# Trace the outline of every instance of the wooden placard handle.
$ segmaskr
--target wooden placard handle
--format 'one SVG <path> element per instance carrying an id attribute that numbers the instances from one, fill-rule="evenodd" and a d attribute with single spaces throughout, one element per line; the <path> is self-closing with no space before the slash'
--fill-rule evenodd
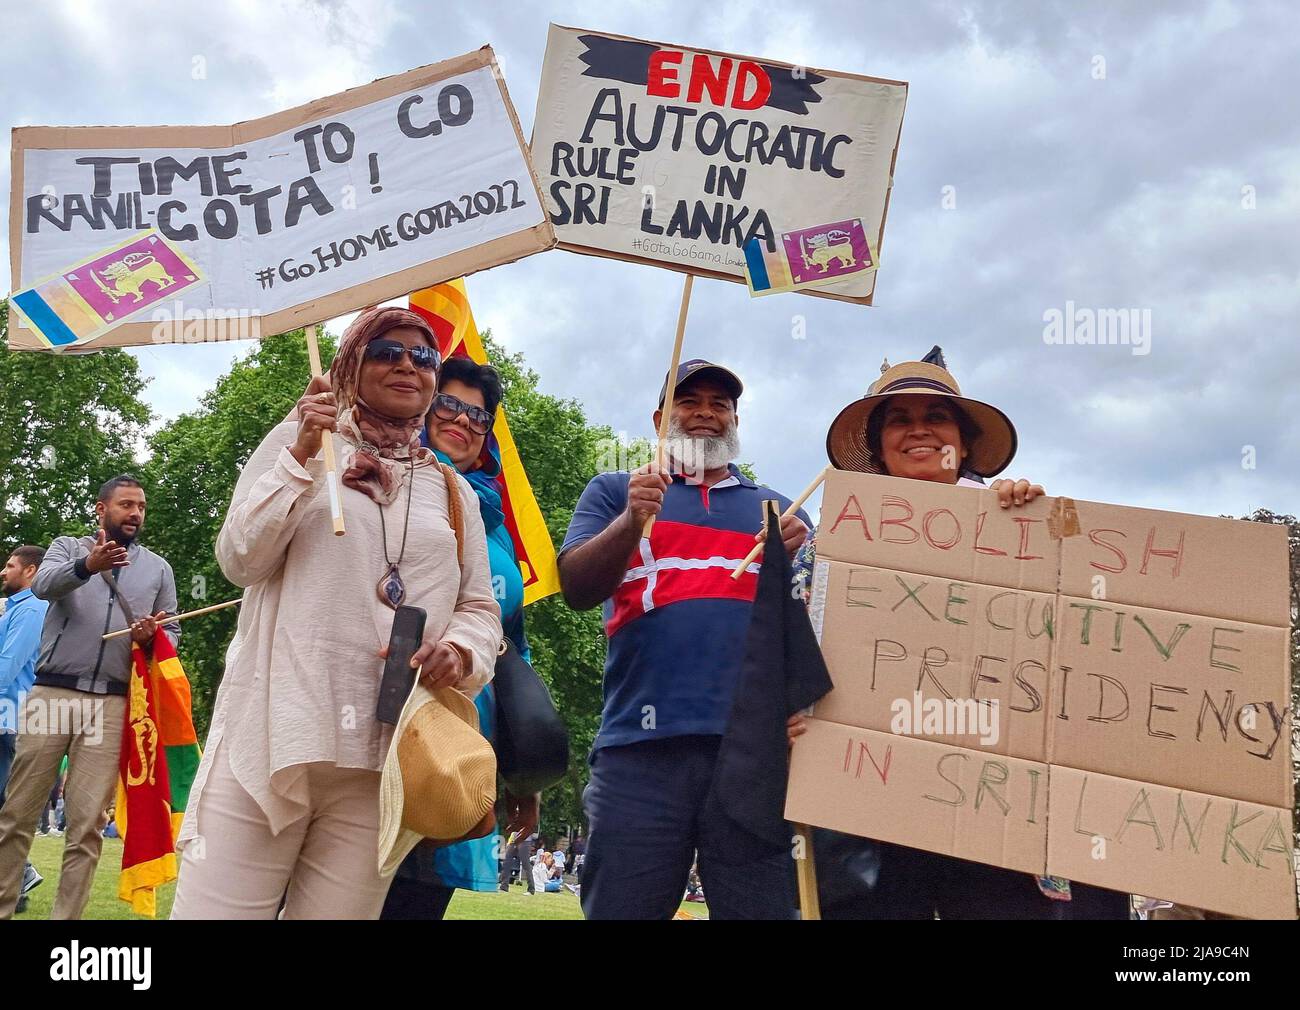
<path id="1" fill-rule="evenodd" d="M 821 920 L 814 856 L 812 832 L 810 826 L 803 824 L 794 824 L 796 835 L 800 840 L 800 852 L 796 862 L 797 881 L 801 915 L 802 920 Z"/>
<path id="2" fill-rule="evenodd" d="M 193 617 L 228 608 L 242 603 L 242 597 L 237 599 L 224 602 L 188 612 L 175 615 L 158 622 L 159 626 L 175 623 Z M 126 628 L 102 635 L 102 640 L 106 641 L 130 634 L 131 628 Z"/>
<path id="3" fill-rule="evenodd" d="M 332 432 L 324 432 L 322 438 L 328 495 L 333 529 L 336 536 L 345 535 L 345 528 L 341 500 L 341 486 L 337 471 Z M 305 330 L 312 377 L 321 377 L 322 373 L 316 325 L 306 326 Z"/>
<path id="4" fill-rule="evenodd" d="M 825 480 L 832 468 L 828 465 L 801 494 L 791 504 L 781 515 L 782 519 L 794 516 L 806 501 Z M 736 581 L 744 574 L 747 569 L 757 558 L 762 551 L 766 541 L 764 539 L 757 542 L 750 552 L 732 573 L 731 578 Z M 764 531 L 767 529 L 765 521 Z"/>
<path id="5" fill-rule="evenodd" d="M 666 463 L 664 450 L 675 392 L 677 373 L 680 361 L 684 332 L 693 282 L 694 274 L 686 274 L 681 299 L 674 345 L 663 403 L 655 458 L 661 472 L 666 468 Z M 650 516 L 643 525 L 642 538 L 650 538 L 655 516 Z"/>

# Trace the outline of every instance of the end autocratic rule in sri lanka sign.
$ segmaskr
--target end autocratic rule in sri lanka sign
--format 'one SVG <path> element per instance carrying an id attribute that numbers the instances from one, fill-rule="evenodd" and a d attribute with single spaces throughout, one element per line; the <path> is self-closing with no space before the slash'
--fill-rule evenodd
<path id="1" fill-rule="evenodd" d="M 841 73 L 552 25 L 549 31 L 531 148 L 551 220 L 563 248 L 744 282 L 747 247 L 782 258 L 796 283 L 817 285 L 810 293 L 866 304 L 871 302 L 907 91 L 904 82 Z"/>
<path id="2" fill-rule="evenodd" d="M 27 127 L 14 130 L 10 223 L 12 280 L 10 346 L 16 349 L 73 351 L 156 342 L 189 342 L 191 321 L 246 319 L 242 337 L 282 332 L 549 248 L 555 243 L 516 117 L 490 47 L 388 78 L 273 115 L 224 127 Z"/>

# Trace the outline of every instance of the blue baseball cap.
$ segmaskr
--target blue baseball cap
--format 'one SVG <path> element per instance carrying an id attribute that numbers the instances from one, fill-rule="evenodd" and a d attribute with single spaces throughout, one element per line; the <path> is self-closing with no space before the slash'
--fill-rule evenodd
<path id="1" fill-rule="evenodd" d="M 679 390 L 690 380 L 706 376 L 719 382 L 732 396 L 734 401 L 738 401 L 743 392 L 743 385 L 740 379 L 729 369 L 702 359 L 692 359 L 678 365 L 675 389 Z M 667 375 L 659 393 L 658 405 L 662 409 L 667 391 L 668 380 Z"/>

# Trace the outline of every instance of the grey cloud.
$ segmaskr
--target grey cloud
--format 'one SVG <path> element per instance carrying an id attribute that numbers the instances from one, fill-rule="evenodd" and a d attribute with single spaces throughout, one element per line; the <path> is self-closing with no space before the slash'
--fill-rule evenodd
<path id="1" fill-rule="evenodd" d="M 1019 426 L 1022 448 L 1012 470 L 1077 496 L 1213 514 L 1264 507 L 1300 511 L 1297 311 L 1299 307 L 1300 123 L 1282 110 L 1300 79 L 1292 12 L 1276 3 L 922 3 L 865 5 L 842 0 L 772 19 L 761 5 L 491 3 L 449 9 L 445 4 L 322 4 L 303 9 L 300 33 L 270 40 L 256 22 L 213 18 L 199 5 L 164 19 L 139 19 L 143 5 L 115 4 L 121 14 L 71 36 L 48 25 L 34 5 L 9 19 L 13 58 L 0 73 L 0 95 L 10 123 L 219 122 L 266 114 L 277 98 L 338 77 L 348 86 L 493 43 L 527 135 L 531 131 L 548 21 L 907 80 L 911 84 L 874 308 L 866 309 L 799 295 L 750 300 L 741 285 L 699 280 L 692 303 L 685 353 L 727 362 L 749 383 L 741 408 L 744 455 L 774 487 L 797 492 L 824 462 L 824 431 L 839 408 L 866 389 L 884 356 L 899 362 L 941 344 L 966 392 L 1003 406 Z M 468 281 L 479 324 L 528 358 L 548 392 L 581 400 L 593 420 L 645 435 L 671 345 L 682 278 L 667 272 L 555 251 L 475 276 Z M 1154 329 L 1151 354 L 1137 357 L 1123 347 L 1053 347 L 1043 343 L 1043 313 L 1068 301 L 1090 308 L 1149 307 Z M 189 80 L 191 56 L 209 54 L 207 81 Z M 169 414 L 183 408 L 160 388 L 152 393 Z M 1255 446 L 1257 469 L 1242 469 L 1242 446 Z M 956 188 L 956 209 L 939 206 L 943 186 Z M 1256 209 L 1241 208 L 1243 185 L 1255 186 Z M 793 316 L 805 317 L 806 340 L 791 339 Z M 195 370 L 223 367 L 214 348 Z M 47 54 L 58 39 L 69 57 L 57 64 Z M 1092 78 L 1093 57 L 1105 57 L 1106 78 Z M 186 348 L 158 350 L 174 368 Z"/>

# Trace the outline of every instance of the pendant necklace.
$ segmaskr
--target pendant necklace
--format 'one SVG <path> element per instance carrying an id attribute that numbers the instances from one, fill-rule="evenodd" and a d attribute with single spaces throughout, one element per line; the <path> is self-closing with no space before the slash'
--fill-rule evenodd
<path id="1" fill-rule="evenodd" d="M 384 575 L 377 584 L 377 592 L 379 597 L 386 605 L 395 610 L 402 605 L 406 597 L 406 590 L 398 569 L 404 555 L 409 527 L 409 519 L 414 477 L 414 458 L 412 457 L 408 475 L 408 492 L 402 539 L 398 558 L 394 561 L 389 558 L 383 505 L 377 502 L 380 515 L 384 557 L 387 567 Z"/>

